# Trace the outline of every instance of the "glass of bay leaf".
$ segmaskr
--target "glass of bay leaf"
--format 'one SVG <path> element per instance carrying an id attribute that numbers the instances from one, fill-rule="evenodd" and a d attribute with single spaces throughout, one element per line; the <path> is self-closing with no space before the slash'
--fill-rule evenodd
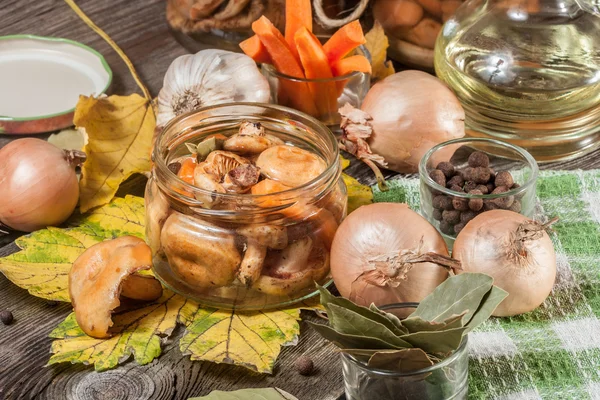
<path id="1" fill-rule="evenodd" d="M 468 387 L 468 356 L 467 347 L 468 333 L 487 320 L 494 310 L 506 297 L 508 293 L 493 285 L 493 277 L 480 273 L 463 273 L 450 277 L 418 304 L 414 303 L 391 304 L 379 308 L 372 304 L 369 308 L 360 306 L 345 298 L 333 296 L 327 289 L 320 287 L 321 301 L 326 311 L 329 325 L 308 323 L 322 336 L 340 348 L 347 400 L 389 400 L 404 399 L 425 400 L 466 399 Z M 414 308 L 413 312 L 406 318 L 401 319 L 396 315 L 406 315 L 405 308 Z"/>

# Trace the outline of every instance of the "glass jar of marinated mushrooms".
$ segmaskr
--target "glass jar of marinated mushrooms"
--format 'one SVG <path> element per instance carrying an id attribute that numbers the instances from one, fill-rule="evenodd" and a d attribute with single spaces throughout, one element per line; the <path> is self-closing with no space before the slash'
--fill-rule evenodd
<path id="1" fill-rule="evenodd" d="M 300 112 L 280 106 L 254 103 L 233 103 L 204 108 L 178 117 L 171 121 L 156 138 L 153 154 L 154 167 L 146 189 L 147 242 L 152 248 L 154 274 L 167 288 L 213 308 L 262 309 L 279 307 L 305 299 L 317 293 L 315 283 L 325 284 L 329 282 L 329 253 L 335 231 L 346 214 L 347 194 L 341 175 L 338 147 L 334 136 L 321 122 Z"/>

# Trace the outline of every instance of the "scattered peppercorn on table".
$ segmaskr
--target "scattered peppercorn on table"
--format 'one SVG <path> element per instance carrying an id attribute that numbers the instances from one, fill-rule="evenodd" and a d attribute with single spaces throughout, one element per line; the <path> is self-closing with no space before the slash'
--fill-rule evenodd
<path id="1" fill-rule="evenodd" d="M 598 261 L 600 257 L 600 171 L 600 150 L 577 160 L 544 166 L 543 169 L 566 170 L 584 169 L 593 171 L 559 172 L 543 171 L 538 182 L 537 215 L 560 216 L 553 238 L 559 260 L 558 286 L 545 305 L 532 314 L 503 320 L 494 319 L 470 336 L 470 396 L 477 399 L 500 397 L 510 398 L 593 399 L 600 393 L 600 268 Z M 184 331 L 180 326 L 163 346 L 163 354 L 145 367 L 130 362 L 100 374 L 91 367 L 62 363 L 46 367 L 51 340 L 48 335 L 71 311 L 71 304 L 46 301 L 32 296 L 0 275 L 0 311 L 9 309 L 15 320 L 0 325 L 0 399 L 34 398 L 45 399 L 184 399 L 207 394 L 213 390 L 233 390 L 251 387 L 278 387 L 303 400 L 334 400 L 344 398 L 340 358 L 334 347 L 301 322 L 301 336 L 297 346 L 284 347 L 271 375 L 252 373 L 240 367 L 191 360 L 179 351 L 178 340 Z M 164 0 L 134 1 L 115 0 L 110 6 L 89 0 L 79 0 L 80 7 L 118 43 L 133 62 L 154 96 L 161 87 L 164 72 L 175 57 L 189 53 L 171 35 L 165 22 L 165 4 Z M 123 62 L 102 39 L 89 29 L 64 3 L 48 0 L 32 1 L 4 0 L 0 13 L 0 35 L 22 33 L 71 38 L 91 46 L 104 55 L 116 76 L 110 92 L 119 94 L 136 92 L 136 85 Z M 402 179 L 390 182 L 391 190 L 386 193 L 375 192 L 375 201 L 404 201 L 418 209 L 418 179 Z M 370 169 L 363 164 L 354 161 L 346 172 L 367 184 L 375 183 Z M 19 250 L 13 242 L 15 234 L 0 237 L 0 258 Z M 308 362 L 303 355 L 309 355 L 316 371 L 309 375 L 301 375 Z M 143 181 L 128 188 L 129 193 L 143 195 Z M 0 135 L 0 148 L 12 140 L 14 136 Z M 303 319 L 317 318 L 307 311 Z M 2 322 L 9 321 L 9 316 L 2 314 Z"/>

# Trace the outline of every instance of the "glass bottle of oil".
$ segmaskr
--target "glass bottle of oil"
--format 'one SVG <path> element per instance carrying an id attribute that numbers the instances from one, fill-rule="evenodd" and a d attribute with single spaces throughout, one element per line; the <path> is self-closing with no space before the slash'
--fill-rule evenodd
<path id="1" fill-rule="evenodd" d="M 468 134 L 505 140 L 527 149 L 541 162 L 573 158 L 600 147 L 600 18 L 593 0 L 467 0 L 446 23 L 437 39 L 434 62 L 437 75 L 454 90 L 465 109 Z"/>

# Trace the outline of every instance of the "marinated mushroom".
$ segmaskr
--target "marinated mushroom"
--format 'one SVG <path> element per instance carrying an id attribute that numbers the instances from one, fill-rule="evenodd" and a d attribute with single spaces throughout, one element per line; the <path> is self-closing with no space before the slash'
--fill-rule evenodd
<path id="1" fill-rule="evenodd" d="M 262 176 L 269 178 L 291 187 L 298 187 L 312 180 L 325 171 L 326 167 L 325 161 L 315 154 L 300 148 L 287 145 L 278 145 L 269 148 L 262 152 L 256 161 L 256 165 L 260 168 Z"/>
<path id="2" fill-rule="evenodd" d="M 227 192 L 234 193 L 245 193 L 249 191 L 253 185 L 257 184 L 260 177 L 260 172 L 259 168 L 252 164 L 243 164 L 228 172 L 223 181 L 223 187 Z"/>
<path id="3" fill-rule="evenodd" d="M 145 195 L 146 200 L 145 203 L 147 214 L 152 217 L 147 218 L 146 229 L 146 235 L 152 251 L 153 256 L 157 254 L 160 249 L 160 238 L 161 228 L 170 213 L 170 209 L 169 204 L 166 198 L 160 191 L 154 181 L 151 181 L 148 185 Z"/>
<path id="4" fill-rule="evenodd" d="M 121 304 L 119 298 L 125 287 L 128 297 L 145 300 L 153 300 L 159 298 L 162 294 L 162 288 L 155 278 L 132 275 L 141 270 L 145 270 L 151 268 L 152 258 L 151 249 L 143 240 L 132 236 L 124 236 L 119 238 L 98 243 L 84 251 L 74 262 L 69 274 L 69 291 L 77 322 L 80 327 L 87 335 L 97 338 L 103 338 L 110 337 L 109 329 L 113 324 L 110 313 Z M 139 283 L 143 283 L 143 287 L 137 287 Z M 150 283 L 151 279 L 157 283 Z"/>
<path id="5" fill-rule="evenodd" d="M 287 247 L 288 243 L 287 229 L 283 226 L 269 225 L 251 225 L 237 230 L 237 233 L 247 238 L 246 249 L 240 268 L 238 278 L 240 282 L 248 287 L 252 287 L 254 283 L 259 277 L 261 273 L 267 252 L 267 248 L 276 249 L 283 249 Z"/>
<path id="6" fill-rule="evenodd" d="M 211 152 L 206 158 L 206 160 L 195 167 L 194 174 L 194 186 L 212 192 L 209 194 L 197 193 L 196 198 L 201 201 L 208 207 L 212 207 L 218 203 L 218 199 L 217 194 L 222 194 L 227 193 L 226 187 L 229 187 L 235 194 L 237 190 L 248 190 L 236 185 L 233 179 L 230 177 L 226 186 L 223 185 L 224 181 L 230 172 L 234 171 L 233 176 L 246 176 L 258 175 L 250 161 L 231 152 L 217 150 Z M 243 168 L 238 170 L 239 166 Z"/>
<path id="7" fill-rule="evenodd" d="M 276 137 L 265 133 L 264 127 L 259 123 L 245 121 L 241 124 L 239 132 L 233 135 L 224 142 L 224 149 L 230 151 L 242 154 L 258 154 L 270 147 L 276 145 L 280 145 L 284 143 L 282 140 Z"/>
<path id="8" fill-rule="evenodd" d="M 165 254 L 172 269 L 179 277 L 189 285 L 202 290 L 231 284 L 234 280 L 241 261 L 241 257 L 235 244 L 235 235 L 204 221 L 200 221 L 192 217 L 178 213 L 173 213 L 167 220 L 164 225 L 161 236 L 161 240 Z"/>
<path id="9" fill-rule="evenodd" d="M 254 288 L 259 291 L 269 295 L 280 296 L 289 296 L 303 289 L 323 280 L 327 275 L 329 268 L 329 252 L 322 246 L 313 246 L 313 242 L 308 236 L 291 244 L 281 252 L 274 252 L 268 255 L 263 269 L 263 273 L 255 284 Z"/>

